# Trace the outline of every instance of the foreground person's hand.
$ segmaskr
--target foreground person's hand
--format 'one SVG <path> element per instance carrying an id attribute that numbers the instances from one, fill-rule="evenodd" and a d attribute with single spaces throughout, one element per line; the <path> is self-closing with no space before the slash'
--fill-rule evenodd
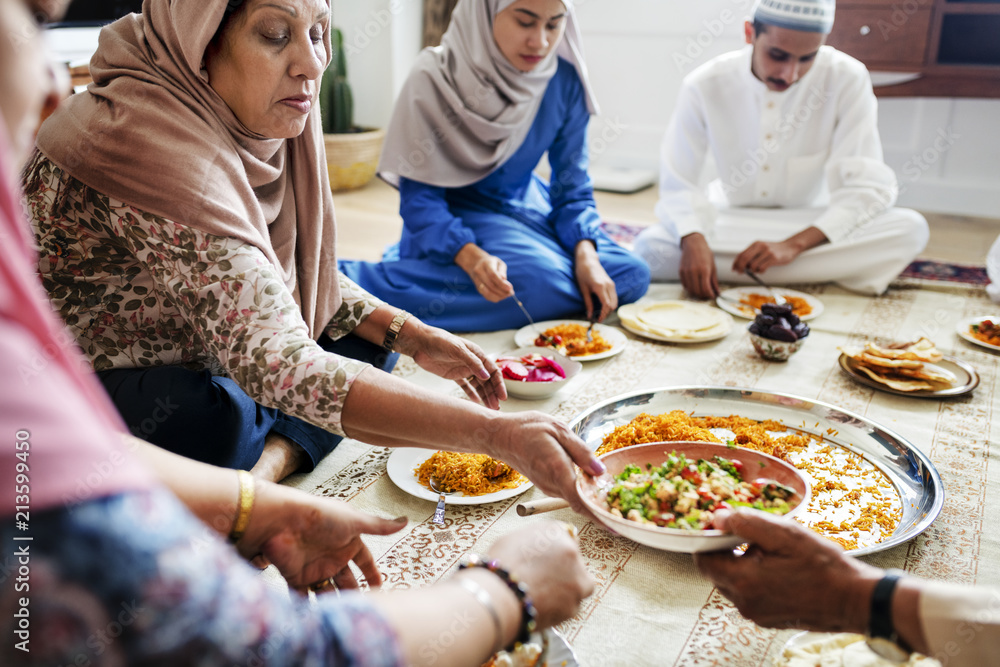
<path id="1" fill-rule="evenodd" d="M 567 523 L 545 520 L 521 529 L 498 540 L 488 551 L 488 557 L 496 560 L 506 569 L 528 586 L 531 599 L 536 609 L 539 629 L 553 626 L 575 615 L 583 599 L 591 595 L 594 589 L 594 580 L 584 565 L 572 527 Z"/>
<path id="2" fill-rule="evenodd" d="M 415 326 L 405 327 L 397 340 L 396 349 L 401 353 L 412 357 L 420 367 L 443 378 L 456 381 L 470 399 L 497 410 L 501 400 L 506 400 L 507 395 L 500 370 L 493 359 L 485 354 L 475 343 L 414 319 Z"/>
<path id="3" fill-rule="evenodd" d="M 600 475 L 606 470 L 582 440 L 572 433 L 566 424 L 545 413 L 533 411 L 503 414 L 496 434 L 483 434 L 488 441 L 488 453 L 495 458 L 501 459 L 526 476 L 546 494 L 565 499 L 576 512 L 585 516 L 591 516 L 576 491 L 576 465 L 587 474 Z"/>
<path id="4" fill-rule="evenodd" d="M 847 556 L 839 546 L 791 520 L 774 517 L 762 512 L 748 510 L 731 513 L 722 511 L 715 516 L 722 529 L 746 539 L 751 544 L 745 554 L 737 556 L 728 551 L 697 554 L 695 560 L 698 567 L 737 608 L 744 616 L 765 627 L 796 627 L 818 631 L 847 631 L 865 633 L 867 626 L 871 594 L 882 573 L 879 569 Z"/>
<path id="5" fill-rule="evenodd" d="M 397 531 L 406 525 L 405 518 L 393 520 L 379 518 L 354 509 L 340 501 L 310 495 L 285 486 L 257 481 L 256 497 L 247 531 L 237 545 L 238 551 L 248 558 L 260 553 L 276 566 L 292 588 L 304 592 L 312 586 L 331 578 L 337 589 L 358 589 L 358 582 L 349 566 L 352 561 L 360 569 L 369 586 L 379 586 L 383 580 L 371 554 L 361 539 L 363 534 L 386 535 Z"/>
<path id="6" fill-rule="evenodd" d="M 679 274 L 682 285 L 687 292 L 696 297 L 706 299 L 715 298 L 719 293 L 719 289 L 716 265 L 714 256 L 704 236 L 699 233 L 692 233 L 681 240 L 682 253 Z"/>

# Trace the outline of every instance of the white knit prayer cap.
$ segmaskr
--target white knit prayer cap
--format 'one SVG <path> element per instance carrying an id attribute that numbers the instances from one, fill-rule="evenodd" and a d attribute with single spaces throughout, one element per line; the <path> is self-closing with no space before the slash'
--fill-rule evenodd
<path id="1" fill-rule="evenodd" d="M 835 10 L 835 0 L 756 0 L 752 14 L 753 20 L 779 27 L 808 32 L 814 32 L 826 34 L 832 30 Z"/>

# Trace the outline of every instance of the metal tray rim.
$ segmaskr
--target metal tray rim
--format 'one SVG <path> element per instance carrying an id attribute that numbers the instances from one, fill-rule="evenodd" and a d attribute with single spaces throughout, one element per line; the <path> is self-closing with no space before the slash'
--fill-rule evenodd
<path id="1" fill-rule="evenodd" d="M 871 433 L 880 435 L 901 448 L 920 463 L 915 469 L 924 479 L 925 499 L 929 491 L 933 496 L 931 506 L 918 521 L 909 526 L 898 527 L 890 538 L 876 545 L 847 551 L 854 557 L 880 552 L 910 541 L 925 531 L 942 511 L 944 499 L 944 488 L 940 475 L 929 458 L 910 442 L 897 433 L 868 418 L 826 402 L 786 393 L 754 388 L 704 385 L 681 385 L 638 390 L 615 396 L 600 402 L 577 415 L 569 422 L 569 428 L 579 436 L 579 426 L 589 417 L 612 405 L 620 404 L 637 397 L 664 393 L 679 394 L 694 392 L 704 392 L 703 398 L 731 399 L 736 398 L 746 399 L 748 393 L 796 401 L 803 406 L 809 406 L 804 412 L 811 412 L 814 407 L 842 415 L 867 427 Z M 784 408 L 803 410 L 802 408 L 783 403 Z"/>

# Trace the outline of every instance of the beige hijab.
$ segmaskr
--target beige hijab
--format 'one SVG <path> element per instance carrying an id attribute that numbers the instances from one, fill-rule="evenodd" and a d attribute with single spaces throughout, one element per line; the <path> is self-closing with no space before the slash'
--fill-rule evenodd
<path id="1" fill-rule="evenodd" d="M 98 49 L 91 62 L 92 84 L 85 93 L 72 96 L 42 127 L 36 143 L 43 154 L 85 185 L 139 209 L 210 234 L 237 239 L 262 250 L 294 296 L 313 337 L 317 339 L 341 304 L 335 253 L 336 231 L 318 104 L 314 105 L 302 134 L 294 139 L 270 139 L 247 130 L 209 85 L 202 64 L 205 50 L 222 21 L 227 0 L 145 0 L 142 13 L 127 16 L 102 30 Z M 328 31 L 323 35 L 329 63 L 330 39 Z"/>
<path id="2" fill-rule="evenodd" d="M 479 181 L 503 164 L 521 145 L 530 129 L 548 84 L 558 67 L 558 56 L 574 65 L 585 89 L 590 113 L 597 113 L 597 104 L 590 85 L 582 50 L 582 42 L 572 0 L 562 0 L 566 10 L 565 34 L 558 47 L 531 72 L 522 73 L 509 63 L 496 44 L 493 35 L 493 18 L 516 0 L 459 0 L 440 46 L 423 50 L 397 99 L 380 160 L 379 175 L 389 183 L 398 186 L 400 176 L 440 187 L 461 187 Z"/>

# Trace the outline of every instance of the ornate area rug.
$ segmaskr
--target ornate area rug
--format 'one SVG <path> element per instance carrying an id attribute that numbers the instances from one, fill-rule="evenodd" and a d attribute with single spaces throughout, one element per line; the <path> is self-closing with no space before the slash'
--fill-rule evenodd
<path id="1" fill-rule="evenodd" d="M 911 263 L 899 277 L 919 280 L 953 282 L 984 286 L 989 283 L 985 268 L 981 265 L 968 265 L 928 260 L 918 260 Z M 634 239 L 644 227 L 622 223 L 603 221 L 602 228 L 614 241 L 625 247 L 632 248 Z"/>
<path id="2" fill-rule="evenodd" d="M 863 559 L 878 566 L 902 568 L 921 577 L 979 585 L 1000 585 L 1000 523 L 984 520 L 1000 513 L 1000 467 L 991 462 L 1000 431 L 999 354 L 969 344 L 954 333 L 957 321 L 994 310 L 981 287 L 965 283 L 903 279 L 879 298 L 863 297 L 827 284 L 802 288 L 824 302 L 825 312 L 810 323 L 813 332 L 802 349 L 786 363 L 765 362 L 753 352 L 743 319 L 720 341 L 690 345 L 659 343 L 631 335 L 621 355 L 585 364 L 583 371 L 553 397 L 540 401 L 509 400 L 503 411 L 541 410 L 568 420 L 600 402 L 627 392 L 690 385 L 742 387 L 782 392 L 828 403 L 876 422 L 900 435 L 930 457 L 943 479 L 946 500 L 942 514 L 926 532 L 902 545 Z M 598 585 L 577 616 L 559 627 L 584 665 L 731 666 L 768 667 L 794 631 L 763 629 L 744 619 L 699 573 L 689 555 L 660 552 L 612 534 L 566 509 L 545 516 L 568 521 L 580 528 L 581 551 Z M 514 509 L 518 501 L 543 495 L 535 488 L 518 498 L 485 505 L 449 506 L 443 529 L 431 523 L 435 503 L 415 498 L 396 487 L 385 473 L 390 450 L 346 440 L 310 474 L 289 481 L 292 485 L 383 517 L 406 516 L 410 522 L 398 534 L 365 538 L 391 590 L 425 586 L 450 575 L 465 552 L 481 552 L 501 536 L 541 517 L 520 518 Z M 838 368 L 839 347 L 869 340 L 890 341 L 914 340 L 922 335 L 932 339 L 944 353 L 974 365 L 982 381 L 972 394 L 949 400 L 930 400 L 889 394 L 856 383 Z M 425 372 L 405 358 L 393 373 L 426 388 L 461 397 L 458 387 Z M 513 330 L 471 336 L 490 356 L 514 349 Z M 679 285 L 653 285 L 648 299 L 680 298 Z"/>

